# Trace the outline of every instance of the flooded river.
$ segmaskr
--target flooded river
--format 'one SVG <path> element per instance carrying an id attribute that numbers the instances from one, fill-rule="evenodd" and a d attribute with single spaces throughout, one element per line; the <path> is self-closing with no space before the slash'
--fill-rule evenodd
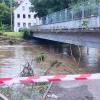
<path id="1" fill-rule="evenodd" d="M 52 58 L 58 59 L 59 57 L 59 61 L 61 58 L 62 62 L 64 62 L 66 65 L 66 62 L 70 64 L 69 65 L 73 63 L 74 61 L 71 57 L 71 53 L 72 53 L 74 57 L 75 55 L 76 61 L 79 61 L 79 57 L 80 59 L 80 63 L 79 68 L 85 68 L 90 72 L 100 72 L 100 50 L 95 48 L 92 48 L 82 47 L 79 49 L 78 47 L 66 45 L 67 44 L 58 44 L 46 43 L 39 44 L 41 43 L 24 43 L 26 44 L 14 45 L 0 45 L 0 77 L 14 77 L 18 76 L 27 60 L 31 61 L 29 60 L 35 59 L 35 58 L 40 52 L 44 52 L 48 55 L 49 59 L 49 61 L 52 61 Z M 34 61 L 33 67 L 35 68 L 36 73 L 40 73 L 41 69 L 36 67 L 36 65 Z M 81 56 L 81 59 L 80 57 L 78 56 Z"/>
<path id="2" fill-rule="evenodd" d="M 41 51 L 37 50 L 40 48 L 41 50 L 41 46 L 32 44 L 28 44 L 26 43 L 22 45 L 0 45 L 0 77 L 14 77 L 19 76 L 20 73 L 24 67 L 24 65 L 28 62 L 30 63 L 34 58 L 35 60 L 36 55 L 37 55 L 42 51 L 40 50 Z M 35 69 L 35 73 L 41 73 L 38 71 L 40 71 L 38 67 L 37 69 L 34 60 L 33 62 L 33 68 Z"/>

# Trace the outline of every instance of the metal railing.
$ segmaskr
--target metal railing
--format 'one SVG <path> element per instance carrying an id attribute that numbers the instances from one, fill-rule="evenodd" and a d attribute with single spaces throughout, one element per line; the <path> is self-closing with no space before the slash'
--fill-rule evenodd
<path id="1" fill-rule="evenodd" d="M 45 26 L 47 24 L 51 24 L 65 22 L 76 20 L 84 18 L 88 18 L 94 16 L 99 16 L 100 14 L 100 3 L 97 4 L 97 3 L 90 4 L 86 3 L 82 4 L 81 4 L 77 6 L 77 5 L 69 9 L 66 9 L 53 13 L 46 16 L 42 17 L 42 22 Z"/>

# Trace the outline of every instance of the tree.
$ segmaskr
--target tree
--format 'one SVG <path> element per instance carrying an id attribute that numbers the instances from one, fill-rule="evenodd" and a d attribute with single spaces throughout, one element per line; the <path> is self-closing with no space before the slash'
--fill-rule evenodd
<path id="1" fill-rule="evenodd" d="M 54 12 L 59 11 L 66 8 L 70 7 L 72 5 L 77 4 L 75 3 L 80 2 L 80 0 L 31 0 L 31 1 L 33 5 L 33 9 L 36 13 L 37 12 L 35 16 L 42 17 L 42 16 L 46 16 L 46 15 L 51 13 Z"/>
<path id="2" fill-rule="evenodd" d="M 37 12 L 36 15 L 37 16 L 41 17 L 56 11 L 58 11 L 69 7 L 69 5 L 71 2 L 71 0 L 31 0 L 31 1 L 34 6 L 33 5 L 33 10 Z"/>
<path id="3" fill-rule="evenodd" d="M 15 0 L 0 0 L 0 3 L 5 3 L 5 6 L 6 4 L 9 8 L 10 6 L 12 1 L 12 5 L 14 6 L 15 4 Z"/>
<path id="4" fill-rule="evenodd" d="M 5 4 L 1 3 L 0 4 L 0 27 L 5 24 L 8 25 L 10 25 L 10 11 L 9 6 L 8 8 Z"/>
<path id="5" fill-rule="evenodd" d="M 34 16 L 42 17 L 47 15 L 48 14 L 49 14 L 53 12 L 59 11 L 66 8 L 71 7 L 73 7 L 75 4 L 80 3 L 87 2 L 87 1 L 91 3 L 91 1 L 99 2 L 98 1 L 100 0 L 29 0 L 31 1 L 33 5 L 32 9 L 36 12 L 36 15 Z"/>

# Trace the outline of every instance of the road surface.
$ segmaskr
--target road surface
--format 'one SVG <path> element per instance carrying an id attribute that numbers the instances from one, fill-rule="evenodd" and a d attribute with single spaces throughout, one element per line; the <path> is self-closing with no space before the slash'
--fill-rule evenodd
<path id="1" fill-rule="evenodd" d="M 47 96 L 46 100 L 100 100 L 100 80 L 89 80 L 85 81 L 72 81 L 60 82 L 54 83 Z"/>

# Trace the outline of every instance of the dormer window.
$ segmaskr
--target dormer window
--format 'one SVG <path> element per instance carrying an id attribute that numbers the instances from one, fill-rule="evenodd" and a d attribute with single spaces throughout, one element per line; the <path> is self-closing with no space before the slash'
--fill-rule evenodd
<path id="1" fill-rule="evenodd" d="M 29 11 L 32 12 L 32 8 L 30 6 Z"/>
<path id="2" fill-rule="evenodd" d="M 25 6 L 22 6 L 23 12 L 25 10 Z"/>

